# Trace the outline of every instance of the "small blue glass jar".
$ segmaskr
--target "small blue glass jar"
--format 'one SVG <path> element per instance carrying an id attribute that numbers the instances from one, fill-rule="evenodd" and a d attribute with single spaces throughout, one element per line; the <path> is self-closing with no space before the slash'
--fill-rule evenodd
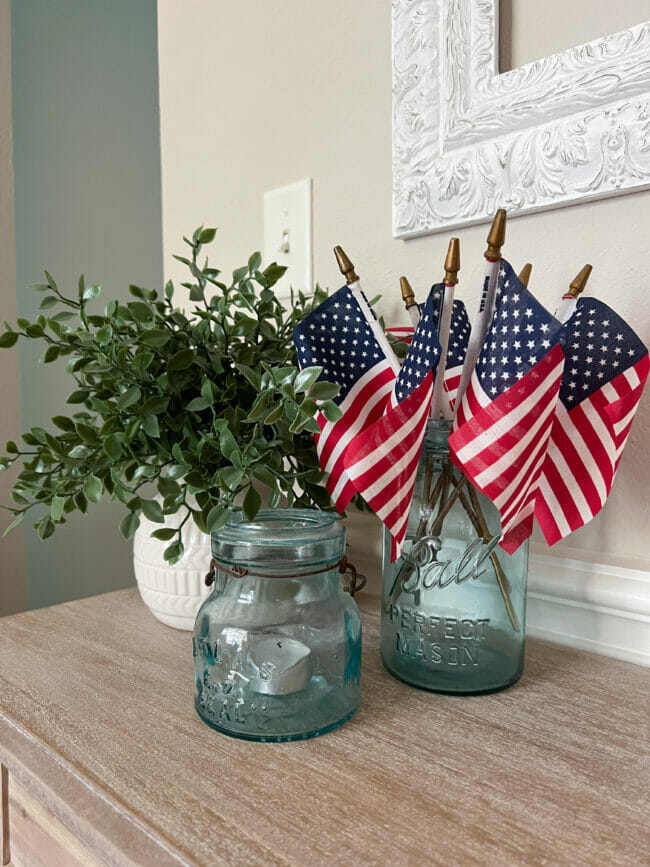
<path id="1" fill-rule="evenodd" d="M 214 588 L 198 612 L 193 639 L 195 675 L 195 707 L 201 719 L 217 730 L 240 738 L 263 741 L 289 741 L 317 736 L 340 726 L 354 714 L 360 701 L 361 621 L 355 601 L 342 589 L 339 568 L 345 549 L 345 528 L 330 514 L 313 510 L 273 509 L 260 511 L 252 522 L 239 515 L 212 536 Z"/>
<path id="2" fill-rule="evenodd" d="M 528 556 L 527 540 L 511 557 L 498 546 L 501 534 L 499 513 L 493 503 L 471 485 L 451 462 L 448 443 L 450 422 L 429 420 L 409 516 L 403 555 L 394 563 L 390 564 L 390 535 L 385 532 L 381 632 L 381 656 L 387 671 L 409 684 L 434 691 L 462 694 L 493 692 L 516 683 L 524 668 L 526 595 Z"/>

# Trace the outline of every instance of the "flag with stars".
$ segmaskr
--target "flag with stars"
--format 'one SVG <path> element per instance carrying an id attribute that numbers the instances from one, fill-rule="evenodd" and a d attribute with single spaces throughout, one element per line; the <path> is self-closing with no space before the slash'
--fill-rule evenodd
<path id="1" fill-rule="evenodd" d="M 465 304 L 460 300 L 454 300 L 453 306 L 444 376 L 444 389 L 448 396 L 452 412 L 454 410 L 456 397 L 461 378 L 463 366 L 465 359 L 471 328 Z"/>
<path id="2" fill-rule="evenodd" d="M 314 436 L 321 469 L 328 474 L 326 487 L 337 509 L 342 513 L 355 492 L 344 466 L 343 459 L 346 448 L 353 438 L 382 415 L 395 381 L 395 373 L 373 333 L 350 289 L 346 286 L 337 291 L 300 323 L 293 332 L 300 367 L 320 366 L 324 369 L 318 379 L 339 384 L 340 391 L 335 401 L 344 415 L 337 421 L 330 423 L 320 411 L 316 417 L 321 431 Z"/>
<path id="3" fill-rule="evenodd" d="M 607 305 L 593 298 L 580 298 L 567 326 L 563 340 L 566 362 L 556 414 L 535 507 L 535 516 L 547 541 L 551 545 L 585 524 L 601 510 L 611 490 L 615 475 L 648 374 L 648 351 L 630 327 Z"/>
<path id="4" fill-rule="evenodd" d="M 345 468 L 354 486 L 388 529 L 393 539 L 392 554 L 393 561 L 399 555 L 406 533 L 410 505 L 432 397 L 434 372 L 440 357 L 440 346 L 433 320 L 436 304 L 432 290 L 427 301 L 404 363 L 394 384 L 389 405 L 382 417 L 354 438 L 348 446 L 345 456 Z"/>
<path id="5" fill-rule="evenodd" d="M 564 363 L 564 355 L 560 341 L 563 327 L 532 295 L 519 280 L 508 263 L 503 260 L 499 271 L 494 315 L 475 369 L 457 412 L 455 429 L 449 440 L 452 459 L 474 485 L 494 502 L 501 516 L 502 537 L 500 543 L 505 552 L 513 553 L 532 531 L 535 497 L 554 419 Z"/>

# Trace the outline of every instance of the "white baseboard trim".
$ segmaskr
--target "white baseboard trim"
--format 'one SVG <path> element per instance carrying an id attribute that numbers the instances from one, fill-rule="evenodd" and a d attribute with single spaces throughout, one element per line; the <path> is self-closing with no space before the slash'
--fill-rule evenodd
<path id="1" fill-rule="evenodd" d="M 639 570 L 530 552 L 527 621 L 527 634 L 554 642 L 643 665 L 650 666 L 650 571 Z"/>

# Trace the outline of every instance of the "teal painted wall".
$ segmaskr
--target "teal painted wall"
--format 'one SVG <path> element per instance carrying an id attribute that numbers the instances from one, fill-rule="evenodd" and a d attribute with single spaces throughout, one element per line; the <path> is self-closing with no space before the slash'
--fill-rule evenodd
<path id="1" fill-rule="evenodd" d="M 79 274 L 103 285 L 102 299 L 127 296 L 129 283 L 155 287 L 162 284 L 162 245 L 156 1 L 149 0 L 11 0 L 13 129 L 15 184 L 16 258 L 19 315 L 33 315 L 40 299 L 25 286 L 38 281 L 46 267 L 60 285 L 74 289 Z M 44 543 L 30 529 L 26 533 L 27 605 L 34 608 L 132 585 L 131 545 L 120 538 L 118 524 L 123 511 L 116 505 L 102 502 L 85 516 L 75 516 Z M 62 364 L 39 365 L 39 352 L 21 342 L 19 352 L 23 428 L 47 422 L 52 415 L 66 411 L 64 401 L 71 388 Z"/>

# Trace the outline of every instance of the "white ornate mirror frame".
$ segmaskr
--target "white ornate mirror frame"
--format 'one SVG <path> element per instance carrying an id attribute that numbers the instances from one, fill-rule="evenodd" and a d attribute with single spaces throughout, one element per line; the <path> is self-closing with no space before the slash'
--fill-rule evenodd
<path id="1" fill-rule="evenodd" d="M 490 220 L 498 207 L 506 207 L 512 216 L 650 187 L 650 21 L 500 74 L 498 70 L 498 0 L 393 0 L 393 236 L 406 238 Z"/>

